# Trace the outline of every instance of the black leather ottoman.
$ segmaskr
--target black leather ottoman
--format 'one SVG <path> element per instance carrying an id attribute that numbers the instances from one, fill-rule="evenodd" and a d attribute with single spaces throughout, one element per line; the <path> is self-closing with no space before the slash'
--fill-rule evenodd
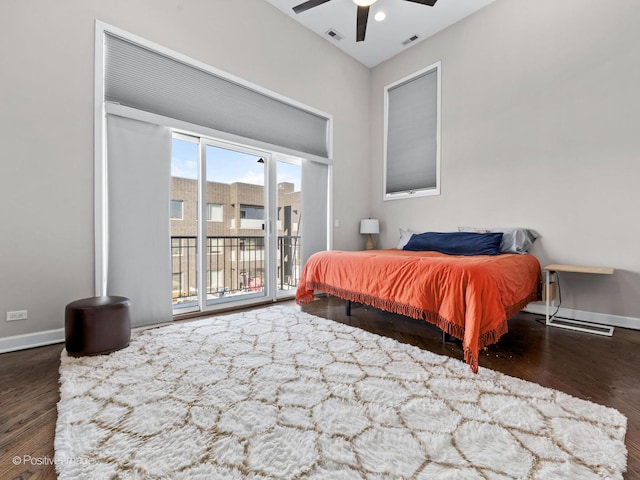
<path id="1" fill-rule="evenodd" d="M 103 296 L 87 298 L 75 301 L 67 305 L 65 311 L 65 343 L 68 354 L 72 356 L 98 355 L 110 353 L 128 346 L 131 334 L 130 307 L 130 301 L 127 297 L 113 296 Z"/>

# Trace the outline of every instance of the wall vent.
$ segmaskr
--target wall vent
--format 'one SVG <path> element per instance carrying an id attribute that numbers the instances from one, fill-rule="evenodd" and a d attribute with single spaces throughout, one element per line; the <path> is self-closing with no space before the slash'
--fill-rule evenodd
<path id="1" fill-rule="evenodd" d="M 342 35 L 334 29 L 332 28 L 325 32 L 325 34 L 337 41 L 339 41 L 343 39 L 343 35 Z"/>
<path id="2" fill-rule="evenodd" d="M 412 36 L 406 40 L 402 42 L 402 45 L 405 46 L 409 45 L 409 44 L 414 42 L 415 41 L 419 38 L 417 35 L 414 35 Z"/>

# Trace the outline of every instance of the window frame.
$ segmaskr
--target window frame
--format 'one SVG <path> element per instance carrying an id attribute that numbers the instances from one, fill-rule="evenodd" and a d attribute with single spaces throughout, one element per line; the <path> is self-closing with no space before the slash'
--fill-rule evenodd
<path id="1" fill-rule="evenodd" d="M 299 159 L 304 164 L 324 166 L 326 179 L 322 186 L 326 191 L 322 198 L 326 208 L 326 220 L 322 221 L 325 231 L 315 237 L 325 239 L 326 244 L 320 247 L 311 241 L 303 243 L 309 253 L 332 248 L 333 231 L 330 227 L 333 221 L 332 212 L 333 116 L 285 96 L 279 94 L 162 46 L 114 26 L 96 20 L 95 26 L 94 49 L 95 53 L 94 72 L 94 226 L 95 296 L 105 295 L 107 290 L 108 253 L 107 204 L 106 118 L 108 114 L 170 128 L 174 134 L 179 133 L 189 136 L 205 137 L 237 146 L 269 151 L 279 159 L 289 157 Z M 326 142 L 326 154 L 307 153 L 294 147 L 275 144 L 245 136 L 240 133 L 233 133 L 142 110 L 116 102 L 108 100 L 105 95 L 106 53 L 105 43 L 107 35 L 115 36 L 208 73 L 222 78 L 241 87 L 255 91 L 291 107 L 313 114 L 326 120 L 326 127 L 323 135 Z M 197 206 L 198 212 L 202 215 L 203 206 Z M 276 163 L 272 162 L 274 172 Z"/>
<path id="2" fill-rule="evenodd" d="M 206 222 L 224 222 L 224 205 L 219 203 L 207 202 L 206 209 Z M 213 215 L 213 213 L 219 211 L 219 220 L 217 215 Z"/>
<path id="3" fill-rule="evenodd" d="M 239 211 L 240 219 L 255 220 L 265 220 L 265 210 L 264 206 L 249 204 L 240 204 Z M 257 214 L 260 211 L 262 215 L 258 217 L 254 217 L 253 214 Z M 249 213 L 253 216 L 247 217 L 247 213 Z"/>
<path id="4" fill-rule="evenodd" d="M 388 85 L 384 86 L 384 105 L 383 162 L 383 201 L 429 196 L 440 195 L 441 191 L 441 60 L 426 67 Z M 433 72 L 436 74 L 436 99 L 435 106 L 436 110 L 435 115 L 436 119 L 435 138 L 435 158 L 426 160 L 434 163 L 435 173 L 435 187 L 428 186 L 408 190 L 389 192 L 387 190 L 387 180 L 390 162 L 388 149 L 389 145 L 388 141 L 389 129 L 389 92 Z"/>
<path id="5" fill-rule="evenodd" d="M 177 200 L 171 199 L 170 202 L 170 220 L 174 220 L 181 221 L 184 219 L 184 201 L 182 200 Z M 173 209 L 174 205 L 178 205 L 179 203 L 180 207 L 180 216 L 178 217 L 174 217 L 173 214 Z"/>

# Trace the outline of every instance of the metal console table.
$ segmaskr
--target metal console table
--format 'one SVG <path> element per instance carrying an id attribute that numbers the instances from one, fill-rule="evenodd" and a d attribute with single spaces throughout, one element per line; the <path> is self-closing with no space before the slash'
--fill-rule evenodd
<path id="1" fill-rule="evenodd" d="M 558 264 L 551 264 L 544 267 L 546 274 L 545 285 L 546 325 L 584 332 L 608 336 L 612 336 L 614 328 L 610 326 L 596 324 L 579 320 L 560 318 L 550 314 L 550 309 L 553 302 L 551 298 L 551 279 L 552 275 L 557 276 L 558 272 L 610 275 L 614 273 L 614 269 L 609 267 L 598 267 Z"/>

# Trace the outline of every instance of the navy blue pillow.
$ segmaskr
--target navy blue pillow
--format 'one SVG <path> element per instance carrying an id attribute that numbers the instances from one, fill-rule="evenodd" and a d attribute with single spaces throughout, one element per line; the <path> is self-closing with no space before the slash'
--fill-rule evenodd
<path id="1" fill-rule="evenodd" d="M 428 232 L 420 234 L 414 234 L 409 241 L 403 248 L 404 250 L 421 251 L 435 251 L 452 255 L 499 255 L 501 241 L 503 236 L 503 232 L 487 233 L 461 232 Z"/>

